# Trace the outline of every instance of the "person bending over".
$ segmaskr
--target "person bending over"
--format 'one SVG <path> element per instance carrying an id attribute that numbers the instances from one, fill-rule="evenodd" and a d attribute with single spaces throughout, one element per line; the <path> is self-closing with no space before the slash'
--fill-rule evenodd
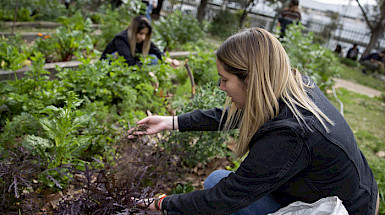
<path id="1" fill-rule="evenodd" d="M 205 189 L 183 194 L 164 196 L 151 204 L 150 209 L 154 210 L 159 209 L 165 214 L 265 214 L 274 212 L 285 206 L 296 201 L 311 203 L 326 197 L 337 196 L 351 215 L 374 214 L 378 209 L 379 200 L 378 187 L 367 161 L 358 147 L 353 133 L 345 119 L 310 78 L 291 67 L 289 58 L 282 45 L 272 34 L 261 28 L 251 28 L 231 36 L 220 46 L 216 53 L 217 70 L 221 79 L 220 89 L 226 92 L 228 97 L 223 109 L 217 108 L 206 110 L 197 110 L 177 116 L 149 116 L 139 121 L 138 125 L 148 125 L 147 130 L 142 134 L 154 134 L 166 130 L 178 129 L 182 132 L 193 131 L 214 131 L 238 128 L 239 133 L 235 150 L 235 154 L 239 157 L 246 156 L 236 171 L 218 170 L 211 173 L 204 182 Z"/>
<path id="2" fill-rule="evenodd" d="M 160 51 L 158 47 L 151 41 L 152 31 L 152 27 L 148 19 L 143 15 L 141 15 L 134 18 L 131 22 L 130 26 L 115 36 L 111 42 L 107 46 L 103 52 L 100 59 L 107 59 L 109 54 L 123 56 L 129 66 L 137 65 L 141 66 L 139 55 L 142 54 L 144 57 L 148 55 L 152 56 L 154 58 L 151 64 L 157 64 L 159 60 L 161 60 L 164 53 Z M 179 61 L 174 59 L 166 58 L 166 62 L 170 62 L 173 67 L 176 67 L 180 65 Z"/>

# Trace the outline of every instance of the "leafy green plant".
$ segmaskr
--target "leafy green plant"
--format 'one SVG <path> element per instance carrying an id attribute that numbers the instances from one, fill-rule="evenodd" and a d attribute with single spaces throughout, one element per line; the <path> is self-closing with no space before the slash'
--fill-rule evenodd
<path id="1" fill-rule="evenodd" d="M 171 194 L 182 194 L 189 193 L 193 191 L 194 191 L 195 188 L 189 183 L 188 183 L 184 185 L 179 183 L 171 190 Z"/>
<path id="2" fill-rule="evenodd" d="M 72 59 L 76 54 L 81 52 L 84 50 L 91 50 L 94 48 L 92 39 L 90 35 L 92 31 L 91 27 L 92 21 L 88 18 L 84 19 L 79 10 L 71 17 L 59 17 L 58 22 L 63 24 L 63 26 L 58 27 L 52 35 L 46 35 L 40 34 L 36 41 L 33 47 L 35 51 L 39 51 L 44 54 L 47 62 L 58 61 L 68 61 Z"/>
<path id="3" fill-rule="evenodd" d="M 225 155 L 228 152 L 226 148 L 226 143 L 227 137 L 232 133 L 226 133 L 211 131 L 207 132 L 201 131 L 196 131 L 192 132 L 181 133 L 181 132 L 172 133 L 169 141 L 165 147 L 169 148 L 176 143 L 180 147 L 176 149 L 188 155 L 184 158 L 182 158 L 182 163 L 188 166 L 193 166 L 199 163 L 205 163 L 215 156 Z M 172 104 L 177 108 L 177 115 L 197 109 L 209 109 L 223 106 L 226 98 L 226 93 L 220 90 L 215 83 L 208 83 L 203 86 L 198 88 L 195 97 L 190 101 L 177 101 Z"/>
<path id="4" fill-rule="evenodd" d="M 1 37 L 0 40 L 0 69 L 5 70 L 16 70 L 21 68 L 26 65 L 27 65 L 27 60 L 28 56 L 26 52 L 27 49 L 25 45 L 20 45 L 23 44 L 23 43 L 20 37 L 20 35 L 14 37 L 8 38 Z M 21 42 L 19 43 L 17 45 L 17 42 Z"/>
<path id="5" fill-rule="evenodd" d="M 18 4 L 18 11 L 16 19 L 18 21 L 32 21 L 39 20 L 50 21 L 54 21 L 61 15 L 65 14 L 65 9 L 64 5 L 57 0 L 20 0 L 16 1 L 10 0 L 2 0 L 0 3 L 0 20 L 5 21 L 14 21 L 14 11 L 16 7 L 16 4 Z"/>
<path id="6" fill-rule="evenodd" d="M 302 32 L 303 27 L 301 24 L 289 26 L 287 32 L 286 30 L 286 35 L 283 39 L 283 45 L 290 58 L 292 66 L 299 69 L 302 74 L 308 75 L 315 81 L 322 91 L 326 92 L 326 90 L 331 88 L 334 84 L 332 78 L 337 76 L 339 72 L 338 69 L 338 60 L 332 52 L 324 47 L 316 43 L 313 43 L 313 35 L 311 31 L 309 34 L 304 35 Z"/>
<path id="7" fill-rule="evenodd" d="M 348 66 L 353 67 L 360 67 L 360 66 L 359 62 L 348 58 L 340 58 L 340 60 L 339 58 L 340 62 Z"/>
<path id="8" fill-rule="evenodd" d="M 200 24 L 196 18 L 190 15 L 183 15 L 180 11 L 176 11 L 165 18 L 161 17 L 158 23 L 154 24 L 155 29 L 156 39 L 160 40 L 165 48 L 166 51 L 172 50 L 178 48 L 178 46 L 182 45 L 188 42 L 194 42 L 203 37 L 204 33 L 201 29 Z"/>
<path id="9" fill-rule="evenodd" d="M 39 121 L 40 125 L 44 131 L 47 138 L 31 135 L 25 136 L 23 143 L 25 147 L 31 151 L 35 151 L 38 155 L 45 159 L 46 163 L 46 170 L 41 174 L 40 179 L 50 187 L 54 187 L 55 185 L 61 189 L 68 180 L 70 176 L 58 174 L 57 168 L 63 165 L 69 164 L 73 164 L 80 168 L 84 168 L 84 160 L 78 159 L 81 157 L 81 153 L 87 149 L 90 143 L 90 137 L 86 135 L 78 136 L 73 136 L 79 132 L 79 129 L 85 126 L 89 123 L 91 115 L 86 114 L 80 111 L 75 110 L 83 101 L 79 100 L 73 92 L 69 92 L 67 97 L 66 106 L 62 108 L 58 108 L 54 106 L 49 106 L 42 110 L 42 113 L 48 114 L 48 117 L 40 118 Z"/>
<path id="10" fill-rule="evenodd" d="M 107 45 L 114 37 L 114 36 L 128 27 L 133 17 L 140 14 L 144 14 L 146 9 L 145 4 L 140 1 L 130 1 L 126 4 L 124 4 L 117 8 L 113 8 L 110 4 L 99 7 L 100 19 L 99 18 L 101 34 L 97 38 L 97 42 L 95 46 L 100 50 L 104 50 Z"/>
<path id="11" fill-rule="evenodd" d="M 26 112 L 32 114 L 36 114 L 48 105 L 58 104 L 60 99 L 65 92 L 63 87 L 59 86 L 57 80 L 47 81 L 49 78 L 49 72 L 43 69 L 44 63 L 44 59 L 42 53 L 35 53 L 36 56 L 31 57 L 32 63 L 30 70 L 25 73 L 25 77 L 19 80 L 11 81 L 7 81 L 7 83 L 0 92 L 0 103 L 6 107 L 11 115 L 10 118 L 14 115 L 18 115 L 23 112 Z M 3 125 L 6 119 L 1 116 L 0 121 Z"/>
<path id="12" fill-rule="evenodd" d="M 237 16 L 231 12 L 227 10 L 223 11 L 222 10 L 217 13 L 212 22 L 210 27 L 209 28 L 209 32 L 213 35 L 219 36 L 223 38 L 226 38 L 230 36 L 236 32 L 238 28 L 238 25 L 239 21 L 237 20 Z"/>

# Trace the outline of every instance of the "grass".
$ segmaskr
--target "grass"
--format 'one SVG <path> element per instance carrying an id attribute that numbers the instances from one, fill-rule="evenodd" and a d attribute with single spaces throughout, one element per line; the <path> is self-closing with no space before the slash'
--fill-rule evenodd
<path id="1" fill-rule="evenodd" d="M 337 91 L 337 97 L 343 102 L 344 108 L 344 116 L 354 133 L 359 147 L 365 156 L 373 172 L 379 187 L 380 197 L 380 214 L 385 215 L 385 172 L 383 171 L 385 168 L 385 157 L 378 156 L 377 153 L 381 151 L 385 151 L 385 103 L 383 98 L 371 98 L 367 96 L 351 92 L 343 88 L 339 88 Z M 358 68 L 354 68 L 343 65 L 343 70 L 340 78 L 361 84 L 379 90 L 385 94 L 385 82 L 366 75 L 362 74 Z M 333 96 L 329 95 L 330 99 L 335 106 L 340 109 L 339 104 Z"/>
<path id="2" fill-rule="evenodd" d="M 362 67 L 350 67 L 344 64 L 341 64 L 340 71 L 340 78 L 346 80 L 347 80 L 373 88 L 382 92 L 385 94 L 385 82 L 368 75 L 363 74 L 361 71 Z"/>

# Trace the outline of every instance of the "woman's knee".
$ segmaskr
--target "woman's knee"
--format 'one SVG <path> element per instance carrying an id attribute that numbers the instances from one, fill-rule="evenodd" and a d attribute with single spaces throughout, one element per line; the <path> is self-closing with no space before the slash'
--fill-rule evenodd
<path id="1" fill-rule="evenodd" d="M 213 187 L 223 178 L 227 177 L 231 172 L 232 171 L 224 170 L 215 170 L 205 179 L 204 184 L 204 189 L 209 189 Z"/>

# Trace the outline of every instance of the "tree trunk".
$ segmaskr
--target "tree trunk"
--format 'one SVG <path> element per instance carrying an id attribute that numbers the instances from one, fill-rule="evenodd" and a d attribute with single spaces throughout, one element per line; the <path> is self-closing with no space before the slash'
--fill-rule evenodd
<path id="1" fill-rule="evenodd" d="M 379 2 L 378 8 L 380 8 L 379 15 L 378 13 L 378 18 L 374 17 L 370 21 L 368 15 L 369 15 L 364 9 L 358 0 L 356 0 L 361 11 L 366 21 L 366 23 L 369 28 L 371 32 L 371 35 L 369 43 L 366 48 L 360 59 L 370 53 L 380 37 L 384 34 L 385 28 L 385 1 L 382 1 L 382 3 Z"/>
<path id="2" fill-rule="evenodd" d="M 255 5 L 255 1 L 253 0 L 249 0 L 249 1 L 247 5 L 243 10 L 243 12 L 240 18 L 239 23 L 239 28 L 242 28 L 244 24 L 244 22 L 247 16 L 250 12 L 254 6 Z"/>
<path id="3" fill-rule="evenodd" d="M 205 16 L 205 11 L 207 6 L 208 0 L 201 0 L 200 4 L 198 8 L 197 17 L 198 21 L 201 22 L 204 20 Z"/>
<path id="4" fill-rule="evenodd" d="M 369 42 L 364 52 L 361 57 L 361 58 L 367 55 L 368 53 L 369 55 L 371 51 L 375 46 L 380 37 L 383 35 L 384 31 L 384 25 L 385 23 L 383 23 L 384 21 L 382 23 L 378 23 L 371 33 L 370 41 Z M 383 50 L 378 50 L 381 51 Z"/>

